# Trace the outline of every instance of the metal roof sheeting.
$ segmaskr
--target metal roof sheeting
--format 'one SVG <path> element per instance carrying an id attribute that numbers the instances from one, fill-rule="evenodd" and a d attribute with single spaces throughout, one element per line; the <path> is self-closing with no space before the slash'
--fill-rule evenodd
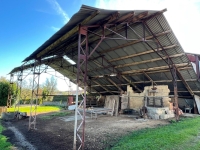
<path id="1" fill-rule="evenodd" d="M 116 24 L 120 17 L 129 14 L 134 13 L 135 16 L 142 13 L 148 12 L 148 15 L 135 23 L 130 24 L 130 28 L 128 28 L 128 37 L 131 39 L 139 39 L 134 41 L 128 40 L 103 40 L 91 57 L 91 59 L 97 57 L 97 58 L 88 62 L 88 77 L 92 80 L 93 90 L 91 91 L 96 91 L 108 94 L 111 91 L 118 91 L 119 89 L 108 80 L 110 79 L 118 85 L 124 90 L 126 86 L 121 84 L 130 84 L 136 82 L 135 85 L 143 91 L 144 85 L 151 85 L 151 79 L 159 85 L 167 84 L 173 93 L 173 86 L 172 82 L 160 82 L 158 81 L 172 80 L 171 74 L 166 63 L 161 59 L 159 55 L 152 50 L 152 48 L 157 50 L 160 55 L 167 56 L 163 52 L 160 46 L 156 43 L 154 38 L 148 28 L 143 26 L 142 19 L 147 19 L 146 23 L 149 27 L 169 56 L 172 60 L 174 64 L 176 64 L 182 78 L 177 77 L 178 80 L 185 80 L 178 83 L 178 91 L 186 91 L 178 94 L 187 96 L 190 95 L 185 86 L 182 82 L 186 82 L 193 91 L 199 91 L 200 89 L 200 84 L 198 81 L 188 82 L 189 79 L 197 79 L 196 73 L 191 66 L 191 64 L 169 25 L 162 11 L 138 10 L 107 10 L 95 8 L 83 5 L 79 11 L 75 14 L 73 16 L 67 24 L 56 33 L 40 47 L 23 61 L 28 61 L 36 59 L 45 58 L 54 55 L 61 56 L 66 55 L 76 62 L 77 60 L 78 32 L 76 27 L 80 24 L 89 25 L 95 25 L 104 21 L 104 19 L 113 14 L 117 13 L 121 16 L 112 22 Z M 75 79 L 76 69 L 64 68 L 57 70 L 71 79 Z M 97 42 L 93 41 L 93 35 L 89 33 L 89 45 L 91 49 L 95 47 Z M 118 34 L 125 35 L 125 29 L 122 25 L 118 31 Z M 117 73 L 118 77 L 107 76 L 112 73 Z M 54 64 L 50 64 L 51 68 L 56 68 L 56 59 Z M 145 42 L 140 39 L 145 37 L 148 40 Z M 70 65 L 68 62 L 64 62 L 64 66 Z M 103 78 L 97 77 L 102 75 L 106 76 Z M 17 71 L 16 67 L 11 73 Z M 124 79 L 120 76 L 125 76 L 127 80 Z M 133 88 L 136 92 L 137 88 L 133 87 Z M 118 37 L 116 34 L 112 37 Z M 145 71 L 147 76 L 143 75 Z M 91 18 L 87 20 L 88 16 Z M 151 46 L 149 47 L 146 43 L 147 43 Z M 200 95 L 198 92 L 195 94 Z M 149 81 L 148 83 L 144 81 Z M 111 85 L 113 86 L 106 86 Z"/>

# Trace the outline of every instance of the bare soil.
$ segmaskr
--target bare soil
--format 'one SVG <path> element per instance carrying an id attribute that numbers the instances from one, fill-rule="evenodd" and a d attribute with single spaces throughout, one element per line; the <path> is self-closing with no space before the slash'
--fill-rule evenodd
<path id="1" fill-rule="evenodd" d="M 37 130 L 28 130 L 29 117 L 21 120 L 15 120 L 7 122 L 2 121 L 3 126 L 7 129 L 2 133 L 6 136 L 9 137 L 9 141 L 14 145 L 15 149 L 22 150 L 32 149 L 43 150 L 72 150 L 73 148 L 74 123 L 74 121 L 65 122 L 59 117 L 55 117 L 51 119 L 47 120 L 40 117 L 46 115 L 41 113 L 37 118 L 37 125 L 36 123 Z M 97 119 L 93 119 L 89 118 L 86 119 L 85 135 L 85 150 L 99 150 L 109 148 L 113 146 L 122 136 L 126 135 L 135 130 L 146 128 L 154 128 L 158 126 L 163 125 L 169 124 L 169 120 L 157 120 L 145 119 L 147 120 L 141 119 L 136 119 L 135 116 L 129 115 L 122 115 L 117 117 L 108 115 L 99 115 Z M 23 142 L 19 140 L 19 135 L 17 135 L 12 131 L 13 127 L 17 129 L 25 138 L 20 138 L 27 141 L 32 145 L 32 148 L 28 147 L 27 148 L 27 144 L 23 144 Z M 66 118 L 74 115 L 74 111 L 70 115 L 65 117 Z M 77 146 L 80 144 L 77 142 Z"/>

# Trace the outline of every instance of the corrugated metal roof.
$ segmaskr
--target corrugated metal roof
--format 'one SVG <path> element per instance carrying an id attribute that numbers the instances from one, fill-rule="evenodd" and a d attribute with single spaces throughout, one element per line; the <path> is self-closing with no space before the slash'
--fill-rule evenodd
<path id="1" fill-rule="evenodd" d="M 167 54 L 171 57 L 173 63 L 177 65 L 180 73 L 177 77 L 178 83 L 178 94 L 187 96 L 191 94 L 186 87 L 186 84 L 194 91 L 200 91 L 200 83 L 197 81 L 188 81 L 191 79 L 197 79 L 197 76 L 180 44 L 175 36 L 166 19 L 162 11 L 138 10 L 107 10 L 95 8 L 83 5 L 79 11 L 75 14 L 73 16 L 67 24 L 56 33 L 40 47 L 23 61 L 28 61 L 36 59 L 45 58 L 56 54 L 59 57 L 66 55 L 76 62 L 77 60 L 78 25 L 82 23 L 84 25 L 93 25 L 100 24 L 105 21 L 105 19 L 114 14 L 120 15 L 112 23 L 117 25 L 117 23 L 122 15 L 134 13 L 135 17 L 140 14 L 148 12 L 148 15 L 140 19 L 139 21 L 129 24 L 130 27 L 127 31 L 129 39 L 139 39 L 134 41 L 128 40 L 103 40 L 92 56 L 92 60 L 88 61 L 88 77 L 92 82 L 92 91 L 102 92 L 102 94 L 106 94 L 115 92 L 119 92 L 119 88 L 110 81 L 111 80 L 121 88 L 126 91 L 126 84 L 133 84 L 137 87 L 133 87 L 134 91 L 143 90 L 145 85 L 152 85 L 152 80 L 159 85 L 167 84 L 169 87 L 171 92 L 173 93 L 172 77 L 167 65 L 160 57 L 159 55 L 152 50 L 152 48 L 158 50 L 159 54 L 166 58 L 166 55 L 161 48 L 165 49 Z M 70 68 L 61 67 L 58 71 L 72 80 L 75 81 L 76 67 Z M 95 47 L 96 43 L 92 34 L 89 34 L 89 45 L 90 49 Z M 159 41 L 162 47 L 155 43 L 155 39 L 150 31 L 145 25 L 144 29 L 143 22 L 144 20 Z M 125 36 L 125 27 L 121 25 L 120 29 L 115 30 L 120 34 Z M 50 66 L 53 68 L 59 67 L 59 62 L 56 58 Z M 107 76 L 113 73 L 117 73 L 118 77 Z M 63 61 L 64 66 L 69 66 L 69 62 Z M 15 72 L 21 68 L 15 68 L 11 73 Z M 145 35 L 147 42 L 142 41 Z M 113 35 L 113 37 L 118 37 L 117 35 Z M 200 93 L 196 92 L 196 94 L 200 95 Z M 99 77 L 103 75 L 106 77 Z M 149 47 L 146 43 L 150 45 Z"/>

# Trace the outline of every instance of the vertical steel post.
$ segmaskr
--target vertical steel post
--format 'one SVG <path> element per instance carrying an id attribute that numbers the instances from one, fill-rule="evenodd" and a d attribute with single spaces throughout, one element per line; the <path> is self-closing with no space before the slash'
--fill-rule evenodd
<path id="1" fill-rule="evenodd" d="M 18 73 L 17 78 L 17 96 L 15 102 L 15 107 L 14 111 L 17 112 L 19 112 L 19 108 L 21 96 L 22 83 L 23 75 L 23 70 L 22 70 Z"/>
<path id="2" fill-rule="evenodd" d="M 32 125 L 34 130 L 35 128 L 36 130 L 35 126 L 36 128 L 36 116 L 38 101 L 38 94 L 39 86 L 40 70 L 40 62 L 39 65 L 37 64 L 38 62 L 39 61 L 35 60 L 33 68 L 33 76 L 32 91 L 32 96 L 30 104 L 30 110 L 29 125 L 29 130 L 32 129 Z"/>
<path id="3" fill-rule="evenodd" d="M 12 74 L 10 74 L 10 85 L 8 91 L 8 95 L 7 104 L 7 108 L 11 108 L 12 106 L 13 92 L 12 94 L 13 90 L 13 85 L 14 75 Z"/>
<path id="4" fill-rule="evenodd" d="M 74 132 L 74 136 L 73 149 L 76 150 L 76 142 L 78 138 L 80 142 L 80 147 L 79 145 L 78 149 L 84 149 L 85 135 L 85 116 L 86 100 L 87 94 L 86 96 L 87 86 L 87 70 L 88 52 L 88 42 L 87 31 L 87 27 L 83 27 L 79 26 L 79 31 L 78 48 L 78 52 L 77 71 L 77 81 L 76 98 L 76 102 L 75 117 Z M 83 83 L 84 89 L 84 93 L 82 96 L 83 98 L 79 105 L 78 104 L 78 96 L 80 92 L 79 91 L 79 85 L 80 87 Z M 79 125 L 77 125 L 77 119 L 78 115 L 80 116 L 82 120 L 81 121 Z M 82 113 L 80 112 L 78 108 L 82 108 Z M 81 134 L 80 129 L 82 126 L 82 132 Z M 83 41 L 82 42 L 82 37 L 84 37 Z"/>

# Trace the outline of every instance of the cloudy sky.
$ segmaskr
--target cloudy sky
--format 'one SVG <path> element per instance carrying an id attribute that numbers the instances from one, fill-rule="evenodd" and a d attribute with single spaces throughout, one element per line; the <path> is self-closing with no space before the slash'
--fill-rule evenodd
<path id="1" fill-rule="evenodd" d="M 0 76 L 8 77 L 8 73 L 16 66 L 20 66 L 22 61 L 47 40 L 57 31 L 70 20 L 71 16 L 79 10 L 82 4 L 105 9 L 138 10 L 161 10 L 167 7 L 167 12 L 164 13 L 172 29 L 179 41 L 183 48 L 185 52 L 197 53 L 200 54 L 199 46 L 200 24 L 200 0 L 95 0 L 27 0 L 0 0 L 0 70 Z M 59 85 L 63 82 L 59 81 Z M 43 76 L 43 81 L 45 78 Z"/>

